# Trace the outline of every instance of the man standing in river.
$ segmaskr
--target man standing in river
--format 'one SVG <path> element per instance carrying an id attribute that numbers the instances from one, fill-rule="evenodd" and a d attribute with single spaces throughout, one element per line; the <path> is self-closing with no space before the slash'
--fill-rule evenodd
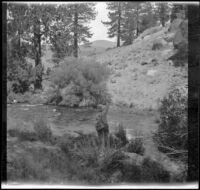
<path id="1" fill-rule="evenodd" d="M 101 146 L 103 147 L 101 148 L 105 148 L 108 144 L 109 127 L 107 120 L 107 115 L 109 107 L 109 103 L 107 103 L 106 106 L 105 106 L 101 108 L 101 112 L 97 115 L 96 122 L 96 126 L 95 124 L 96 130 L 97 131 Z"/>

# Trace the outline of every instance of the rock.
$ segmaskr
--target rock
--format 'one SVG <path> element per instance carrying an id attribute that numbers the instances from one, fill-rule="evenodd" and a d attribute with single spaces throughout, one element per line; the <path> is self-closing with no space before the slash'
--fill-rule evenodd
<path id="1" fill-rule="evenodd" d="M 169 60 L 168 63 L 170 66 L 173 66 L 173 61 L 171 60 Z"/>
<path id="2" fill-rule="evenodd" d="M 149 63 L 146 62 L 142 62 L 141 65 L 147 65 Z"/>
<path id="3" fill-rule="evenodd" d="M 133 107 L 133 103 L 130 103 L 129 108 L 132 108 Z"/>
<path id="4" fill-rule="evenodd" d="M 121 77 L 121 73 L 119 72 L 118 72 L 113 76 L 116 77 Z"/>
<path id="5" fill-rule="evenodd" d="M 54 109 L 53 108 L 53 112 L 56 112 L 58 110 Z"/>
<path id="6" fill-rule="evenodd" d="M 177 19 L 174 19 L 170 26 L 168 30 L 169 32 L 173 32 L 176 31 L 183 20 L 184 19 L 179 18 L 175 18 Z"/>
<path id="7" fill-rule="evenodd" d="M 14 98 L 13 103 L 17 103 L 17 100 L 15 99 Z"/>
<path id="8" fill-rule="evenodd" d="M 154 76 L 156 74 L 157 70 L 151 69 L 147 71 L 147 76 Z"/>
<path id="9" fill-rule="evenodd" d="M 175 48 L 181 50 L 179 49 L 186 48 L 187 48 L 188 40 L 188 22 L 187 20 L 183 20 L 179 25 L 179 26 L 176 32 L 174 37 L 173 44 Z"/>
<path id="10" fill-rule="evenodd" d="M 116 83 L 116 80 L 115 79 L 111 79 L 110 82 L 112 83 Z"/>
<path id="11" fill-rule="evenodd" d="M 34 85 L 35 84 L 31 84 L 29 87 L 29 90 L 32 92 L 35 90 Z"/>
<path id="12" fill-rule="evenodd" d="M 156 59 L 152 59 L 151 62 L 154 66 L 158 65 L 158 60 Z"/>

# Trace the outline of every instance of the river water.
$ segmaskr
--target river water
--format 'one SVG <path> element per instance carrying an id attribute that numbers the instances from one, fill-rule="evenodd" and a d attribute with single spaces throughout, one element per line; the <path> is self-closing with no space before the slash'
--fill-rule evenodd
<path id="1" fill-rule="evenodd" d="M 98 110 L 90 108 L 69 108 L 57 106 L 47 105 L 40 105 L 18 104 L 8 104 L 7 107 L 7 118 L 11 118 L 25 121 L 26 122 L 32 122 L 41 118 L 50 124 L 52 131 L 57 135 L 62 135 L 65 133 L 74 133 L 74 131 L 81 131 L 84 133 L 88 133 L 95 132 L 95 123 L 96 115 L 98 114 Z M 150 112 L 146 111 L 137 111 L 133 109 L 125 108 L 121 109 L 112 107 L 109 110 L 107 118 L 111 132 L 115 131 L 119 123 L 122 122 L 124 127 L 126 130 L 128 138 L 130 138 L 136 134 L 137 131 L 137 135 L 150 135 L 152 131 L 156 129 L 157 127 L 155 120 L 158 116 L 157 112 L 153 111 Z"/>

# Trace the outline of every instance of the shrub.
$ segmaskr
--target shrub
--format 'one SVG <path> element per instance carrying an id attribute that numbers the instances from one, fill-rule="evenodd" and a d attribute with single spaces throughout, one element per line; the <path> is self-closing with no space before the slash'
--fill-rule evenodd
<path id="1" fill-rule="evenodd" d="M 13 181 L 11 180 L 18 181 L 24 181 L 25 179 L 26 183 L 28 181 L 33 182 L 32 179 L 40 181 L 47 180 L 49 176 L 49 172 L 48 174 L 44 169 L 43 165 L 40 163 L 35 164 L 35 162 L 31 156 L 29 155 L 23 155 L 16 157 L 12 162 L 7 164 L 8 171 L 7 173 L 8 179 L 8 181 Z"/>
<path id="2" fill-rule="evenodd" d="M 106 66 L 102 65 L 91 59 L 81 58 L 66 58 L 61 62 L 59 67 L 55 68 L 52 72 L 50 77 L 52 82 L 56 88 L 55 92 L 61 91 L 59 95 L 53 92 L 50 99 L 57 99 L 57 104 L 61 103 L 62 105 L 71 106 L 79 106 L 79 104 L 83 105 L 86 100 L 91 106 L 96 105 L 100 103 L 105 103 L 109 97 L 107 90 L 105 81 L 107 80 L 110 73 Z"/>
<path id="3" fill-rule="evenodd" d="M 183 159 L 183 157 L 187 152 L 188 141 L 187 114 L 187 99 L 188 101 L 187 93 L 187 89 L 181 88 L 180 89 L 176 88 L 178 89 L 174 89 L 161 101 L 160 114 L 160 122 L 159 127 L 154 136 L 154 140 L 158 143 L 158 149 L 169 154 L 172 156 L 178 156 L 178 157 Z"/>
<path id="4" fill-rule="evenodd" d="M 119 124 L 115 133 L 115 136 L 118 137 L 121 142 L 121 146 L 123 146 L 127 144 L 128 142 L 127 135 L 126 137 L 126 132 L 124 128 L 122 123 L 119 123 Z"/>
<path id="5" fill-rule="evenodd" d="M 48 124 L 44 122 L 45 121 L 41 119 L 35 122 L 34 123 L 34 129 L 38 137 L 38 139 L 44 142 L 50 142 L 52 138 L 52 132 L 49 125 Z"/>
<path id="6" fill-rule="evenodd" d="M 130 152 L 136 153 L 142 155 L 143 155 L 145 150 L 143 142 L 143 139 L 141 138 L 134 138 L 136 139 L 132 139 L 127 145 L 127 151 Z"/>
<path id="7" fill-rule="evenodd" d="M 141 170 L 141 177 L 143 182 L 169 182 L 170 180 L 170 176 L 169 172 L 165 170 L 163 166 L 159 163 L 147 157 L 143 159 Z"/>
<path id="8" fill-rule="evenodd" d="M 24 141 L 34 141 L 38 140 L 37 134 L 34 132 L 26 130 L 22 130 L 21 132 L 20 130 L 18 136 L 19 140 Z"/>
<path id="9" fill-rule="evenodd" d="M 101 166 L 100 164 L 101 171 L 102 171 L 108 175 L 110 175 L 115 171 L 121 169 L 122 169 L 123 165 L 122 165 L 121 161 L 127 157 L 119 150 L 113 149 L 109 149 L 109 148 L 105 150 L 104 153 L 103 157 L 101 161 Z"/>
<path id="10" fill-rule="evenodd" d="M 26 130 L 22 129 L 12 128 L 14 129 L 8 129 L 8 134 L 12 137 L 16 137 L 21 141 L 36 141 L 38 140 L 37 135 L 35 132 L 25 129 Z"/>

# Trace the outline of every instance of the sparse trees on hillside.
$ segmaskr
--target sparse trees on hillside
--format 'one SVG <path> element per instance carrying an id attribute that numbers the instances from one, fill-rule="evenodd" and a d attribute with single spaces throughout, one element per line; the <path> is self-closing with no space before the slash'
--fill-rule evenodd
<path id="1" fill-rule="evenodd" d="M 157 20 L 154 8 L 151 3 L 147 2 L 114 2 L 110 3 L 107 3 L 107 8 L 109 11 L 108 15 L 109 19 L 109 21 L 105 22 L 101 22 L 104 24 L 108 26 L 109 26 L 108 33 L 109 38 L 117 37 L 117 47 L 121 46 L 120 45 L 120 40 L 123 41 L 123 45 L 127 45 L 132 44 L 134 38 L 138 36 L 143 31 L 148 28 L 156 25 Z"/>

